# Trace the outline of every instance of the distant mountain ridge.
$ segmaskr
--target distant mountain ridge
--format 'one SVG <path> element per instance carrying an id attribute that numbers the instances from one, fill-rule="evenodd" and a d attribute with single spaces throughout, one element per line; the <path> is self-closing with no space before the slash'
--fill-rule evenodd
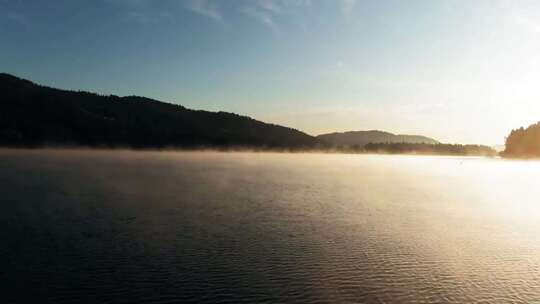
<path id="1" fill-rule="evenodd" d="M 340 132 L 318 135 L 317 138 L 327 144 L 334 146 L 347 146 L 352 147 L 354 146 L 362 148 L 371 143 L 398 143 L 421 144 L 439 144 L 439 141 L 428 137 L 417 135 L 398 135 L 388 132 L 376 130 L 371 130 L 367 131 L 353 131 L 338 133 Z"/>
<path id="2" fill-rule="evenodd" d="M 112 95 L 106 96 L 85 92 L 61 90 L 38 85 L 26 80 L 0 72 L 0 146 L 29 146 L 52 145 L 123 147 L 248 147 L 299 149 L 316 147 L 319 143 L 316 138 L 297 130 L 273 124 L 269 124 L 244 116 L 231 113 L 191 110 L 179 105 L 162 102 L 138 96 L 120 97 Z"/>

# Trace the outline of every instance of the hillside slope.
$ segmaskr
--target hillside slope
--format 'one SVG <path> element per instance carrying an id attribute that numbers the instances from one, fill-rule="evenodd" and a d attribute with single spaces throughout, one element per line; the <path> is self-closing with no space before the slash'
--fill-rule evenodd
<path id="1" fill-rule="evenodd" d="M 93 93 L 69 91 L 40 86 L 28 81 L 6 74 L 0 74 L 0 145 L 8 146 L 65 145 L 147 147 L 163 147 L 167 146 L 182 147 L 228 147 L 233 146 L 283 148 L 302 148 L 315 146 L 318 142 L 316 138 L 294 129 L 266 123 L 232 113 L 189 110 L 182 106 L 134 96 L 127 97 L 103 96 Z"/>

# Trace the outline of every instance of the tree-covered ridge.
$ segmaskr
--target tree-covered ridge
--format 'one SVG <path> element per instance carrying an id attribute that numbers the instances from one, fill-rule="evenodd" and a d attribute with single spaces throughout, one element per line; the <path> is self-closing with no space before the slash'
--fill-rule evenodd
<path id="1" fill-rule="evenodd" d="M 533 158 L 540 157 L 540 122 L 529 126 L 530 127 L 525 128 L 521 127 L 521 128 L 513 130 L 511 132 L 506 139 L 505 149 L 502 155 L 506 157 Z"/>
<path id="2" fill-rule="evenodd" d="M 160 148 L 166 147 L 187 148 L 240 148 L 302 150 L 317 150 L 360 153 L 366 152 L 462 155 L 492 155 L 496 153 L 490 148 L 484 146 L 439 144 L 436 140 L 424 136 L 406 135 L 397 135 L 382 131 L 358 131 L 328 134 L 315 137 L 291 128 L 266 123 L 244 116 L 232 113 L 191 110 L 179 105 L 166 103 L 143 97 L 134 96 L 122 97 L 111 95 L 107 96 L 86 92 L 61 90 L 38 85 L 26 80 L 0 73 L 0 146 L 35 147 L 50 145 L 109 147 Z"/>
<path id="3" fill-rule="evenodd" d="M 468 156 L 496 156 L 497 152 L 493 148 L 482 145 L 471 145 L 449 144 L 425 144 L 417 143 L 419 144 L 409 143 L 371 143 L 366 145 L 364 149 L 366 152 L 377 153 L 402 154 L 426 154 L 445 155 Z"/>
<path id="4" fill-rule="evenodd" d="M 317 146 L 317 139 L 300 131 L 285 127 L 261 122 L 248 117 L 230 113 L 191 110 L 179 105 L 171 104 L 137 96 L 121 97 L 111 95 L 105 96 L 86 92 L 61 90 L 37 85 L 31 82 L 6 74 L 0 74 L 0 145 L 9 146 L 69 145 L 81 146 L 134 147 L 257 147 L 303 149 Z"/>
<path id="5" fill-rule="evenodd" d="M 335 133 L 323 134 L 316 137 L 325 143 L 336 147 L 349 148 L 363 148 L 366 144 L 373 143 L 419 143 L 436 144 L 439 142 L 429 137 L 414 135 L 406 135 L 398 134 L 398 135 L 383 131 L 375 130 L 371 130 L 367 131 L 352 131 L 340 133 Z"/>

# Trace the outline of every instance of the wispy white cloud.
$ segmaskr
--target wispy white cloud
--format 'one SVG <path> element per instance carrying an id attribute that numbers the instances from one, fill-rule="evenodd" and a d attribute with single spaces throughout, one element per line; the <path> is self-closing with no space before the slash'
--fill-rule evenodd
<path id="1" fill-rule="evenodd" d="M 191 1 L 188 7 L 190 10 L 201 15 L 214 19 L 218 21 L 222 21 L 222 15 L 217 4 L 209 0 L 191 0 Z"/>
<path id="2" fill-rule="evenodd" d="M 258 21 L 269 28 L 275 33 L 279 33 L 279 30 L 273 19 L 273 14 L 270 12 L 256 7 L 246 6 L 241 9 L 241 12 L 245 15 Z"/>
<path id="3" fill-rule="evenodd" d="M 223 22 L 226 18 L 225 13 L 227 8 L 237 10 L 242 14 L 257 21 L 270 29 L 275 33 L 280 33 L 280 27 L 277 21 L 281 16 L 283 20 L 287 17 L 293 17 L 302 12 L 302 9 L 312 6 L 312 0 L 247 0 L 231 1 L 227 0 L 222 2 L 215 0 L 169 0 L 166 2 L 162 0 L 103 0 L 123 8 L 128 12 L 130 18 L 145 23 L 158 20 L 162 17 L 171 20 L 172 12 L 162 9 L 165 7 L 184 9 L 219 22 Z M 166 5 L 156 5 L 156 3 L 166 3 Z"/>
<path id="4" fill-rule="evenodd" d="M 158 1 L 154 0 L 104 0 L 119 10 L 122 19 L 126 21 L 139 23 L 145 25 L 157 24 L 165 22 L 168 23 L 174 22 L 175 18 L 174 11 L 181 7 L 177 4 L 161 7 L 156 5 Z"/>
<path id="5" fill-rule="evenodd" d="M 311 6 L 311 0 L 258 0 L 256 1 L 248 1 L 240 10 L 243 14 L 258 21 L 269 28 L 275 33 L 280 33 L 279 25 L 275 21 L 279 15 L 291 14 L 291 10 Z"/>
<path id="6" fill-rule="evenodd" d="M 281 13 L 282 9 L 280 5 L 274 0 L 260 0 L 256 2 L 259 7 L 264 10 L 278 14 Z"/>
<path id="7" fill-rule="evenodd" d="M 340 0 L 339 4 L 342 12 L 345 16 L 349 16 L 352 12 L 356 4 L 356 0 Z"/>

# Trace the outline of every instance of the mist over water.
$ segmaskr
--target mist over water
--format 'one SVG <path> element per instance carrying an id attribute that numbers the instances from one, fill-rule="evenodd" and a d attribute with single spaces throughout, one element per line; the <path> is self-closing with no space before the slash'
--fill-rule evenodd
<path id="1" fill-rule="evenodd" d="M 0 280 L 8 303 L 26 303 L 31 300 L 43 303 L 251 303 L 255 302 L 360 303 L 528 303 L 540 300 L 540 163 L 478 158 L 354 155 L 344 154 L 92 151 L 48 150 L 0 150 Z"/>

